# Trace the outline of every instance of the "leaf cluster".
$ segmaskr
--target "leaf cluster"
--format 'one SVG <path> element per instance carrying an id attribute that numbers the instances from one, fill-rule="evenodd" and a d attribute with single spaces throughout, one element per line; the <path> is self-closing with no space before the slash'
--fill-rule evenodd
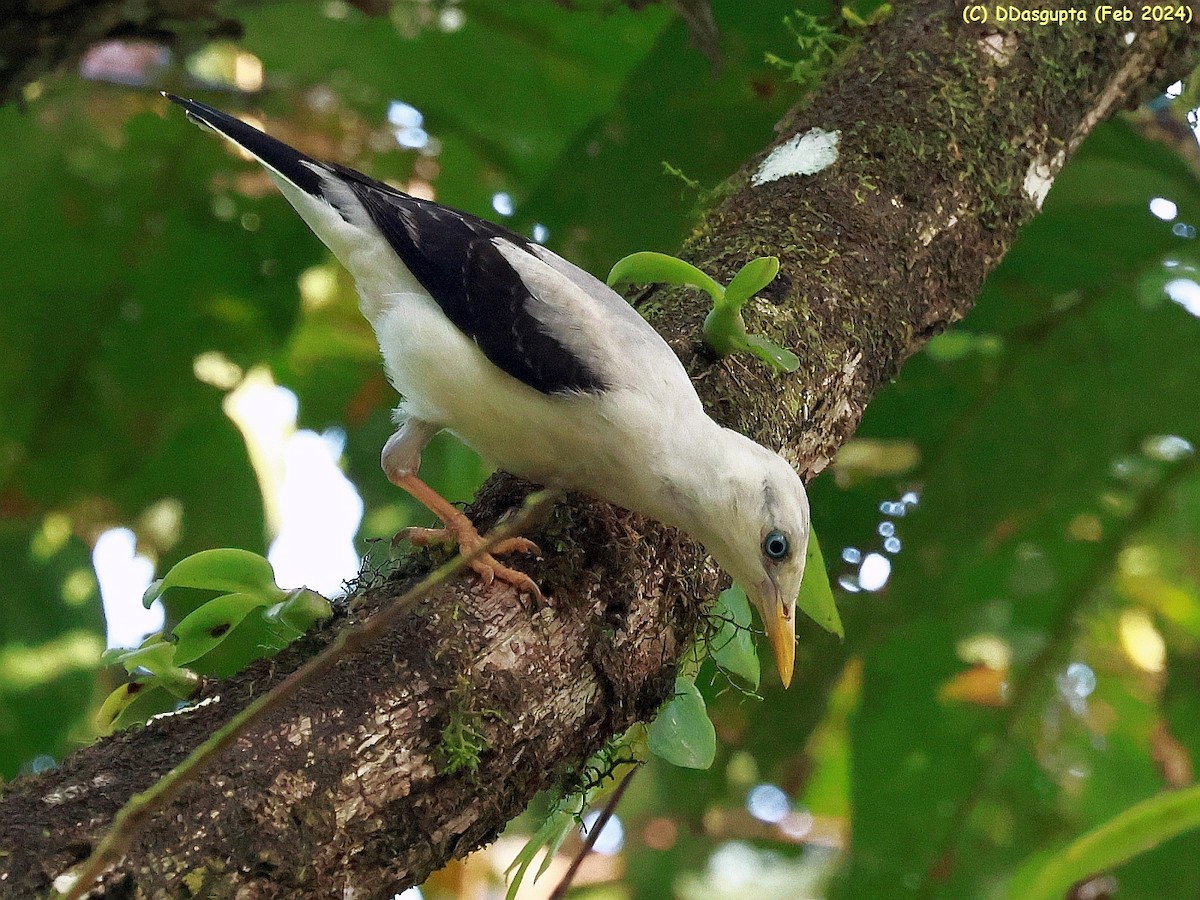
<path id="1" fill-rule="evenodd" d="M 203 676 L 227 677 L 240 671 L 255 660 L 275 655 L 333 612 L 328 600 L 305 588 L 286 592 L 277 587 L 270 562 L 256 554 L 233 548 L 206 550 L 181 560 L 147 590 L 143 601 L 146 608 L 160 599 L 165 607 L 167 625 L 162 632 L 148 636 L 137 649 L 114 648 L 103 655 L 101 665 L 120 665 L 135 678 L 112 691 L 99 710 L 98 721 L 105 731 L 119 730 L 148 721 L 152 716 L 173 711 L 193 697 Z"/>

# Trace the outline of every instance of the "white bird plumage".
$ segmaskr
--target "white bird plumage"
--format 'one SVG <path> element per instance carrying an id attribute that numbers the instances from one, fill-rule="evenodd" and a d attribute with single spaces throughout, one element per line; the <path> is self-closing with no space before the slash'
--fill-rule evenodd
<path id="1" fill-rule="evenodd" d="M 494 465 L 540 482 L 585 492 L 680 528 L 697 539 L 745 590 L 764 621 L 784 684 L 790 682 L 794 662 L 795 604 L 803 574 L 810 527 L 808 503 L 802 481 L 782 457 L 737 432 L 719 426 L 705 412 L 685 369 L 660 335 L 618 295 L 599 280 L 545 248 L 475 217 L 410 197 L 346 168 L 318 162 L 206 104 L 167 95 L 195 120 L 214 129 L 259 159 L 304 220 L 355 278 L 362 310 L 378 339 L 388 377 L 403 399 L 396 412 L 397 431 L 384 447 L 380 461 L 389 478 L 425 503 L 461 538 L 475 532 L 467 520 L 416 478 L 422 448 L 440 429 L 450 430 Z M 529 578 L 486 557 L 480 570 L 536 592 Z M 502 550 L 529 549 L 533 545 L 518 539 Z"/>

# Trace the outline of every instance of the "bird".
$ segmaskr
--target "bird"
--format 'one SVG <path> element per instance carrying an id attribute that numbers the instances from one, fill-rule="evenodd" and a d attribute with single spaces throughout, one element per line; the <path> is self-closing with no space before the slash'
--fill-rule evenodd
<path id="1" fill-rule="evenodd" d="M 744 592 L 759 614 L 785 687 L 791 683 L 795 658 L 795 616 L 811 527 L 809 503 L 802 479 L 780 454 L 716 422 L 707 413 L 684 366 L 665 340 L 637 311 L 605 283 L 543 246 L 499 225 L 393 188 L 341 164 L 319 161 L 210 105 L 164 92 L 194 122 L 217 132 L 261 163 L 291 205 L 354 278 L 362 311 L 377 337 L 387 377 L 402 399 L 393 414 L 397 427 L 380 452 L 385 476 L 438 516 L 442 529 L 407 529 L 413 543 L 456 540 L 464 556 L 478 549 L 482 540 L 471 520 L 418 477 L 422 449 L 439 431 L 448 430 L 493 465 L 547 486 L 580 491 L 680 529 L 697 540 Z M 471 567 L 487 582 L 497 578 L 521 592 L 542 597 L 531 577 L 495 559 L 511 552 L 538 552 L 534 542 L 516 536 L 475 557 Z"/>

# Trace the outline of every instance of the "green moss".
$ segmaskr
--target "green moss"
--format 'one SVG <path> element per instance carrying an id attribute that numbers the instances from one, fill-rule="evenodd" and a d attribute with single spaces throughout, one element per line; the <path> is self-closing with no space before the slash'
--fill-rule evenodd
<path id="1" fill-rule="evenodd" d="M 495 709 L 475 710 L 472 704 L 472 683 L 466 676 L 460 674 L 455 687 L 448 696 L 449 721 L 443 729 L 438 749 L 442 760 L 441 773 L 451 775 L 465 770 L 473 774 L 477 772 L 482 754 L 489 749 L 490 743 L 483 731 L 485 718 L 502 718 L 502 714 Z"/>
<path id="2" fill-rule="evenodd" d="M 182 877 L 183 884 L 191 896 L 195 896 L 199 895 L 204 887 L 206 876 L 206 868 L 200 867 L 184 874 Z"/>

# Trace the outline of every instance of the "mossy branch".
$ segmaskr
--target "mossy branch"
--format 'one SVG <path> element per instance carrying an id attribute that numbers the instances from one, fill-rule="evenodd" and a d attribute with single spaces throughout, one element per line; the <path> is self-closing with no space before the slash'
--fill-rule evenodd
<path id="1" fill-rule="evenodd" d="M 522 533 L 555 499 L 557 492 L 543 491 L 529 496 L 523 509 L 508 523 L 491 530 L 471 554 L 458 554 L 431 572 L 406 593 L 363 622 L 342 629 L 327 647 L 272 688 L 248 704 L 149 789 L 133 796 L 116 815 L 106 834 L 86 860 L 75 870 L 55 880 L 56 896 L 66 900 L 81 900 L 114 862 L 127 852 L 147 821 L 166 807 L 205 767 L 243 735 L 295 697 L 301 688 L 329 672 L 348 655 L 364 650 L 392 628 L 420 602 L 461 573 L 475 560 L 506 539 Z"/>

